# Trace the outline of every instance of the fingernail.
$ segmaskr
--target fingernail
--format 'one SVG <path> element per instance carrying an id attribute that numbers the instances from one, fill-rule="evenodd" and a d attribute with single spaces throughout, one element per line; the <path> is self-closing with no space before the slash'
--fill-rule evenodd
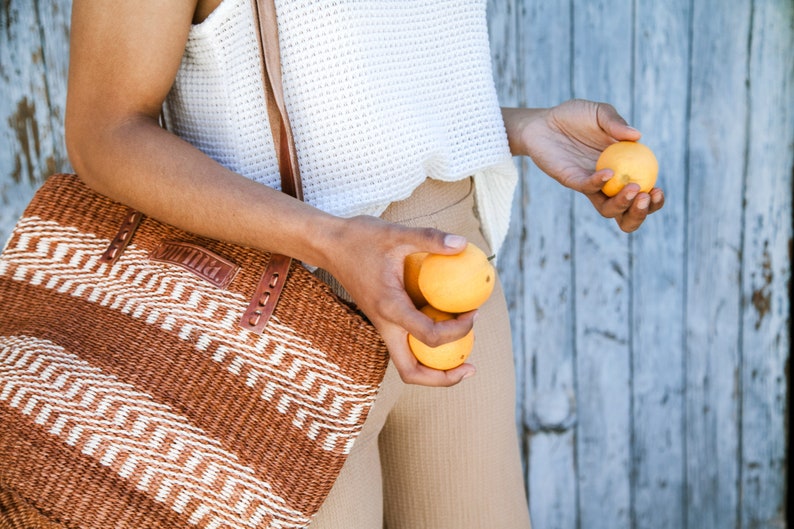
<path id="1" fill-rule="evenodd" d="M 444 238 L 444 245 L 449 248 L 460 248 L 466 244 L 466 238 L 462 236 L 453 234 L 447 234 Z"/>
<path id="2" fill-rule="evenodd" d="M 649 205 L 650 200 L 650 196 L 643 196 L 645 197 L 641 197 L 637 202 L 637 205 L 638 209 L 647 209 Z"/>
<path id="3" fill-rule="evenodd" d="M 637 195 L 637 192 L 632 192 L 634 191 L 630 192 L 626 195 L 626 199 L 630 201 L 634 199 Z"/>
<path id="4" fill-rule="evenodd" d="M 475 370 L 471 370 L 467 372 L 462 376 L 461 381 L 462 381 L 473 376 L 475 374 Z"/>

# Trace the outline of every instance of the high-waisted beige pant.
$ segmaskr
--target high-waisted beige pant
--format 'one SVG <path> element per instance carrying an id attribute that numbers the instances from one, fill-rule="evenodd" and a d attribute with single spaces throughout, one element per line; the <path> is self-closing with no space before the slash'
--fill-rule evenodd
<path id="1" fill-rule="evenodd" d="M 313 529 L 529 529 L 530 523 L 523 483 L 514 413 L 515 405 L 515 384 L 510 331 L 506 305 L 501 285 L 497 284 L 494 293 L 480 309 L 475 326 L 475 347 L 469 359 L 477 368 L 476 375 L 451 388 L 435 388 L 403 384 L 393 364 L 389 365 L 379 395 L 343 469 L 329 496 L 311 525 Z M 464 236 L 490 254 L 490 249 L 482 236 L 475 211 L 472 179 L 449 183 L 428 180 L 406 200 L 392 204 L 382 216 L 387 220 L 414 227 L 432 227 Z M 332 279 L 324 276 L 336 289 L 340 288 Z"/>

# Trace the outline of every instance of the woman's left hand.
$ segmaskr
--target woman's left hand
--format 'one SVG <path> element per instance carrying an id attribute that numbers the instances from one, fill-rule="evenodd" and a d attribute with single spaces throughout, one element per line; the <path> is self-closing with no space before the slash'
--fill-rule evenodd
<path id="1" fill-rule="evenodd" d="M 661 188 L 654 188 L 648 193 L 641 193 L 637 184 L 629 184 L 615 196 L 610 198 L 600 191 L 603 185 L 613 175 L 610 169 L 595 172 L 596 159 L 609 144 L 619 140 L 637 141 L 642 134 L 628 125 L 610 104 L 574 99 L 548 109 L 503 109 L 510 147 L 514 155 L 529 155 L 539 168 L 562 184 L 587 196 L 600 214 L 608 218 L 614 218 L 623 231 L 630 232 L 638 229 L 648 215 L 660 209 L 664 203 L 664 194 Z"/>

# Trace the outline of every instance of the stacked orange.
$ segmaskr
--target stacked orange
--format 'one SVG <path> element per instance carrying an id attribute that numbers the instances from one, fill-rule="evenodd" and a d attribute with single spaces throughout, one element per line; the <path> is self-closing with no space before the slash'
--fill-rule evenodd
<path id="1" fill-rule="evenodd" d="M 446 255 L 422 253 L 411 254 L 405 259 L 404 274 L 405 288 L 417 308 L 436 322 L 454 318 L 459 314 L 477 309 L 488 299 L 492 292 L 496 281 L 495 269 L 484 252 L 470 242 L 460 254 Z M 429 367 L 441 370 L 451 369 L 464 363 L 473 348 L 474 336 L 473 330 L 461 339 L 435 347 L 429 346 L 409 334 L 408 338 L 409 346 L 419 362 Z"/>

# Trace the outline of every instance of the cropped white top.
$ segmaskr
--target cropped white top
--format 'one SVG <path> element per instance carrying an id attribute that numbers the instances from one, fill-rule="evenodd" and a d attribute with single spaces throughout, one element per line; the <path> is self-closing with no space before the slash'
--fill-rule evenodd
<path id="1" fill-rule="evenodd" d="M 284 94 L 297 149 L 306 202 L 338 216 L 378 215 L 393 201 L 404 199 L 428 177 L 447 182 L 474 175 L 478 211 L 485 235 L 496 252 L 507 230 L 516 177 L 492 76 L 486 17 L 486 0 L 277 0 Z M 191 28 L 184 56 L 165 108 L 169 128 L 229 169 L 277 189 L 280 184 L 269 127 L 250 0 L 224 0 L 206 20 Z"/>

